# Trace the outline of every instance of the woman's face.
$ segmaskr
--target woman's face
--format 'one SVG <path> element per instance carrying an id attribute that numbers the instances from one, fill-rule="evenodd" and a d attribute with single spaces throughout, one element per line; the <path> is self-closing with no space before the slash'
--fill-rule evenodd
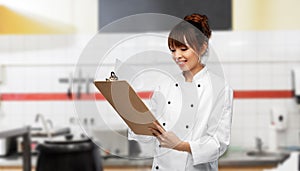
<path id="1" fill-rule="evenodd" d="M 194 74 L 200 70 L 202 66 L 200 63 L 199 55 L 191 48 L 191 47 L 183 45 L 182 46 L 176 47 L 170 47 L 170 50 L 172 54 L 173 58 L 173 59 L 183 72 L 184 71 L 190 71 Z"/>

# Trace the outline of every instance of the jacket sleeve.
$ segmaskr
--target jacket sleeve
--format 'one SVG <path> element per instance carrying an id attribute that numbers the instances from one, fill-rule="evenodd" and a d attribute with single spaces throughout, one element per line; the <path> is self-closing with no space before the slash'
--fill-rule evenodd
<path id="1" fill-rule="evenodd" d="M 224 88 L 221 90 L 213 104 L 211 112 L 209 118 L 207 126 L 207 130 L 205 134 L 198 139 L 194 141 L 189 142 L 192 154 L 193 162 L 194 165 L 216 161 L 226 150 L 230 142 L 230 134 L 232 118 L 233 95 L 233 91 L 228 84 L 225 84 Z"/>
<path id="2" fill-rule="evenodd" d="M 138 135 L 134 133 L 130 128 L 128 131 L 128 140 L 134 140 L 139 142 L 148 143 L 153 142 L 154 138 L 152 136 Z"/>

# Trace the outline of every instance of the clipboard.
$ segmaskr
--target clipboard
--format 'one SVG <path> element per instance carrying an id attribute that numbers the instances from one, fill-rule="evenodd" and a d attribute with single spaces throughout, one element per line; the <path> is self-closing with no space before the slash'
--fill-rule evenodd
<path id="1" fill-rule="evenodd" d="M 105 81 L 94 81 L 94 83 L 97 88 L 105 98 L 115 110 L 128 126 L 135 134 L 144 135 L 148 135 L 153 136 L 151 131 L 149 131 L 149 127 L 155 128 L 153 122 L 157 123 L 161 126 L 157 120 L 127 81 L 123 80 L 118 80 L 117 76 L 112 72 L 110 78 Z"/>

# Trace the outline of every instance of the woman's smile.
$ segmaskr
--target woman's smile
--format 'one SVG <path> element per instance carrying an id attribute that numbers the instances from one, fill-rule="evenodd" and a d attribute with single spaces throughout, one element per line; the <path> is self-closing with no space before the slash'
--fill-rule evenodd
<path id="1" fill-rule="evenodd" d="M 177 64 L 181 67 L 183 67 L 188 61 L 188 60 L 182 57 L 178 57 L 180 58 L 176 58 L 176 60 L 175 60 Z"/>
<path id="2" fill-rule="evenodd" d="M 198 55 L 191 47 L 187 46 L 179 46 L 181 47 L 176 47 L 170 48 L 171 54 L 172 52 L 173 59 L 183 72 L 184 71 L 188 71 L 193 73 L 194 74 L 201 70 L 202 66 L 199 61 L 199 59 Z"/>

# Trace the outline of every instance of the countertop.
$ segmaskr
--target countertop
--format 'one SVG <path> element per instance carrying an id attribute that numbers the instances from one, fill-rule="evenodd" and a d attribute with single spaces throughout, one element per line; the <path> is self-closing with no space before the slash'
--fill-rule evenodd
<path id="1" fill-rule="evenodd" d="M 277 152 L 281 154 L 280 155 L 270 156 L 251 156 L 247 155 L 247 151 L 239 151 L 233 152 L 235 151 L 229 151 L 223 156 L 219 159 L 219 166 L 264 166 L 275 166 L 278 164 L 283 162 L 289 157 L 290 153 L 289 151 L 283 151 Z"/>
<path id="2" fill-rule="evenodd" d="M 231 166 L 235 167 L 252 166 L 276 166 L 277 164 L 282 162 L 289 157 L 289 153 L 287 152 L 283 153 L 286 155 L 276 156 L 269 156 L 265 157 L 259 156 L 249 156 L 245 153 L 247 152 L 239 151 L 236 152 L 230 151 L 223 156 L 219 159 L 219 166 L 222 167 L 226 167 Z M 152 164 L 152 158 L 136 160 L 138 159 L 115 158 L 108 158 L 106 159 L 102 159 L 103 166 L 106 167 L 116 167 L 120 166 L 125 167 L 140 167 L 149 166 L 149 168 Z M 8 167 L 12 166 L 16 167 L 18 166 L 22 166 L 22 157 L 17 155 L 13 156 L 7 157 L 0 157 L 0 167 L 6 166 Z M 33 168 L 36 164 L 36 160 L 38 156 L 34 155 L 31 160 Z"/>
<path id="3" fill-rule="evenodd" d="M 26 126 L 22 127 L 18 127 L 10 128 L 1 128 L 0 131 L 0 138 L 5 138 L 10 137 L 21 136 L 25 134 L 28 134 L 30 129 L 30 127 Z"/>

